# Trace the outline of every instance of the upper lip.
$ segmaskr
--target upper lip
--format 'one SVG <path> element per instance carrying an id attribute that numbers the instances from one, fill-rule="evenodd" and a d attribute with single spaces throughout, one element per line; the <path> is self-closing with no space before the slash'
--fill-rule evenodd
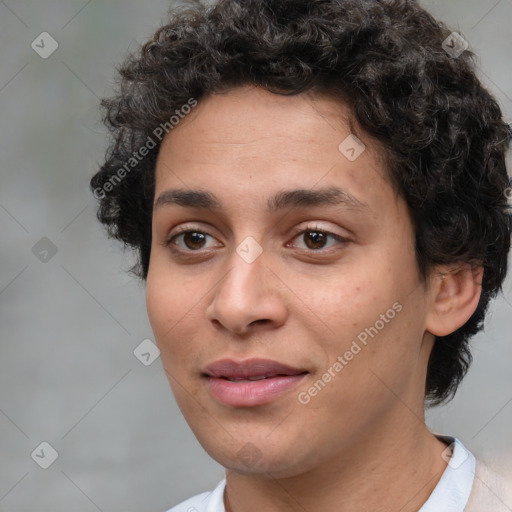
<path id="1" fill-rule="evenodd" d="M 225 359 L 219 360 L 207 366 L 204 371 L 205 375 L 218 378 L 232 378 L 241 379 L 255 377 L 266 377 L 280 375 L 289 376 L 307 373 L 306 369 L 300 368 L 295 368 L 278 362 L 273 360 L 263 359 L 257 359 L 255 358 L 242 361 L 237 361 L 230 359 Z"/>

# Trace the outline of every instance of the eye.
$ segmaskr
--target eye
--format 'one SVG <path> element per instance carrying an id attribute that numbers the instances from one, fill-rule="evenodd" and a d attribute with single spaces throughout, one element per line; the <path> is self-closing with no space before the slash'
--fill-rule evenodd
<path id="1" fill-rule="evenodd" d="M 318 252 L 322 250 L 329 249 L 336 245 L 344 245 L 344 243 L 349 242 L 349 240 L 329 231 L 322 229 L 317 226 L 308 226 L 297 234 L 294 239 L 302 240 L 303 246 L 299 248 Z"/>
<path id="2" fill-rule="evenodd" d="M 169 246 L 173 245 L 177 247 L 179 251 L 188 252 L 201 251 L 199 250 L 208 249 L 207 242 L 208 238 L 214 239 L 212 236 L 200 230 L 183 228 L 179 233 L 173 235 L 165 242 L 165 246 Z"/>
<path id="3" fill-rule="evenodd" d="M 285 244 L 288 246 L 294 246 L 303 250 L 315 252 L 327 252 L 337 245 L 342 246 L 350 241 L 349 240 L 337 234 L 321 228 L 315 225 L 304 228 L 294 236 L 292 240 L 297 240 L 302 241 L 302 244 Z M 213 236 L 199 229 L 194 229 L 188 226 L 182 228 L 178 228 L 178 233 L 175 233 L 166 240 L 164 245 L 174 251 L 184 253 L 199 252 L 220 246 L 223 244 L 211 242 L 208 246 L 208 239 L 215 241 Z"/>

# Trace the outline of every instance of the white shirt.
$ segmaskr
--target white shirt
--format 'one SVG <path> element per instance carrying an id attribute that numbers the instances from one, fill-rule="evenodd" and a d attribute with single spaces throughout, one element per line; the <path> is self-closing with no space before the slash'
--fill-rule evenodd
<path id="1" fill-rule="evenodd" d="M 458 439 L 446 436 L 437 436 L 450 444 L 451 450 L 446 450 L 446 459 L 448 464 L 439 482 L 428 499 L 418 512 L 464 512 L 472 490 L 475 476 L 476 461 L 474 455 L 466 449 Z M 184 501 L 166 512 L 225 512 L 223 497 L 226 482 L 223 478 L 213 491 L 199 494 Z"/>

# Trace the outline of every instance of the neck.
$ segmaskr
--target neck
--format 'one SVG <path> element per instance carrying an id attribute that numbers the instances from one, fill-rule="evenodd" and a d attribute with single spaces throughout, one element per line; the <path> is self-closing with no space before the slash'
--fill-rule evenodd
<path id="1" fill-rule="evenodd" d="M 407 430 L 403 431 L 403 423 L 391 424 L 387 429 L 381 425 L 376 433 L 359 439 L 353 443 L 348 453 L 338 453 L 330 460 L 325 461 L 313 470 L 287 478 L 273 478 L 271 474 L 259 475 L 250 475 L 227 471 L 226 479 L 225 503 L 227 512 L 254 512 L 264 510 L 268 512 L 288 511 L 321 510 L 325 512 L 365 512 L 369 510 L 379 510 L 383 512 L 417 512 L 428 498 L 439 481 L 447 465 L 440 455 L 447 446 L 439 440 L 419 420 Z"/>

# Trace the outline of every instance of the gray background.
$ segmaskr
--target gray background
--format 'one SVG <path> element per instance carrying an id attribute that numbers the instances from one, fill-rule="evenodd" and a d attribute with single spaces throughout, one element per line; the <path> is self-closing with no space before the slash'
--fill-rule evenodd
<path id="1" fill-rule="evenodd" d="M 188 429 L 171 395 L 159 358 L 148 367 L 135 358 L 132 350 L 152 335 L 146 316 L 143 286 L 125 272 L 132 261 L 116 242 L 108 240 L 95 219 L 94 200 L 88 190 L 88 180 L 102 159 L 106 145 L 106 131 L 99 122 L 98 98 L 110 95 L 115 66 L 166 19 L 169 0 L 89 0 L 0 1 L 0 173 L 0 323 L 2 331 L 0 375 L 0 511 L 162 511 L 190 495 L 212 488 L 223 475 L 223 469 L 206 455 Z M 512 346 L 510 342 L 512 285 L 508 279 L 504 296 L 492 306 L 485 333 L 474 340 L 475 362 L 456 399 L 449 405 L 429 412 L 429 424 L 435 431 L 458 436 L 471 449 L 486 456 L 512 457 Z M 512 104 L 512 0 L 423 1 L 423 5 L 464 35 L 478 55 L 482 79 L 497 96 L 511 122 Z M 40 468 L 30 455 L 42 441 L 48 441 L 60 455 L 47 470 Z M 42 59 L 30 45 L 45 30 L 60 44 L 50 58 Z M 46 256 L 32 248 L 43 237 L 50 239 L 58 252 Z"/>

